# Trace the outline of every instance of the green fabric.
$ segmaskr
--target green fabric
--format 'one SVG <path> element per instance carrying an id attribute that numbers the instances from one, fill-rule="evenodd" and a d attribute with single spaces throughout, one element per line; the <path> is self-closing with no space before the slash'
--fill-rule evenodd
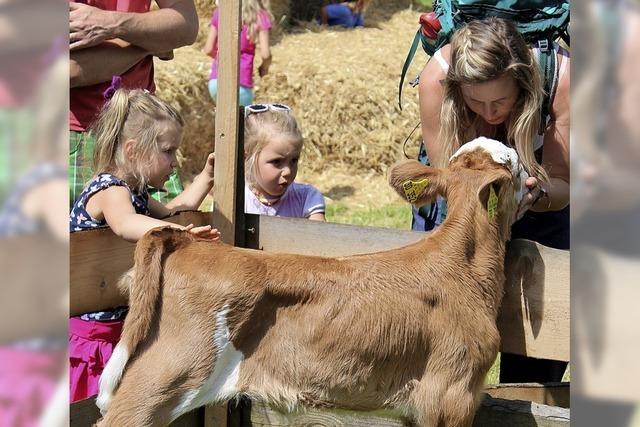
<path id="1" fill-rule="evenodd" d="M 0 203 L 3 203 L 14 184 L 17 179 L 24 174 L 33 163 L 34 153 L 35 148 L 32 139 L 34 124 L 33 112 L 25 109 L 0 109 Z"/>
<path id="2" fill-rule="evenodd" d="M 90 132 L 80 132 L 70 131 L 70 138 L 69 165 L 68 171 L 69 175 L 70 207 L 72 207 L 76 199 L 81 193 L 85 185 L 90 181 L 94 174 L 92 167 L 95 144 L 95 138 Z M 149 194 L 156 200 L 164 204 L 168 203 L 183 191 L 183 186 L 179 176 L 175 170 L 165 184 L 165 190 L 160 190 L 153 188 L 149 188 Z"/>

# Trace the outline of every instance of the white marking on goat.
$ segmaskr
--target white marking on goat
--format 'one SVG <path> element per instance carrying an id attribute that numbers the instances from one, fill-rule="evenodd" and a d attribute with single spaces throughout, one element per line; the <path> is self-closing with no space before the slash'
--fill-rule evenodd
<path id="1" fill-rule="evenodd" d="M 516 150 L 506 145 L 499 141 L 484 137 L 479 137 L 462 145 L 454 155 L 450 158 L 450 162 L 463 153 L 473 151 L 478 148 L 481 148 L 488 152 L 496 163 L 508 165 L 514 178 L 519 178 L 520 186 L 516 190 L 515 197 L 518 204 L 527 191 L 525 181 L 529 175 L 524 169 L 520 161 Z"/>
<path id="2" fill-rule="evenodd" d="M 171 412 L 171 422 L 183 414 L 211 402 L 228 400 L 237 394 L 238 390 L 236 386 L 239 378 L 240 365 L 244 358 L 243 354 L 235 349 L 230 339 L 230 333 L 227 322 L 227 317 L 230 307 L 226 304 L 216 315 L 216 323 L 214 337 L 214 343 L 217 350 L 214 370 L 200 388 L 186 392 L 178 404 Z"/>
<path id="3" fill-rule="evenodd" d="M 106 413 L 113 393 L 120 381 L 129 357 L 129 352 L 125 344 L 121 342 L 116 345 L 111 357 L 107 363 L 99 380 L 99 394 L 96 400 L 96 404 L 100 410 L 103 417 Z"/>

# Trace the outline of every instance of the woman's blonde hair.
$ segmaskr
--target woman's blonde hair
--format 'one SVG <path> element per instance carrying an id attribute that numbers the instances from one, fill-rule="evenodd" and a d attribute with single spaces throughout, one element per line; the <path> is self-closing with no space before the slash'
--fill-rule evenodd
<path id="1" fill-rule="evenodd" d="M 125 179 L 129 178 L 136 181 L 138 190 L 146 189 L 148 172 L 152 160 L 157 156 L 159 150 L 158 143 L 158 136 L 163 131 L 167 121 L 174 123 L 182 128 L 184 122 L 179 112 L 169 104 L 147 91 L 139 89 L 133 90 L 117 89 L 110 100 L 103 107 L 93 128 L 96 139 L 93 163 L 93 170 L 97 173 L 107 172 L 125 174 L 119 178 Z M 131 158 L 126 157 L 124 151 L 124 143 L 131 139 L 137 140 Z"/>
<path id="2" fill-rule="evenodd" d="M 273 16 L 270 9 L 270 0 L 242 0 L 242 23 L 247 26 L 247 34 L 252 43 L 257 43 L 258 34 L 259 30 L 258 19 L 260 11 L 263 10 L 267 13 L 270 19 L 273 20 Z"/>
<path id="3" fill-rule="evenodd" d="M 302 144 L 303 138 L 295 118 L 291 111 L 277 111 L 269 110 L 261 113 L 254 113 L 250 114 L 245 118 L 244 133 L 245 167 L 245 183 L 251 187 L 255 187 L 256 183 L 257 169 L 257 160 L 264 147 L 276 137 L 281 138 L 289 138 Z"/>
<path id="4" fill-rule="evenodd" d="M 461 89 L 461 85 L 481 83 L 497 79 L 505 75 L 510 75 L 515 81 L 519 89 L 518 99 L 514 105 L 507 123 L 507 142 L 515 147 L 524 166 L 529 174 L 538 178 L 544 182 L 548 182 L 548 174 L 536 161 L 533 148 L 540 126 L 541 115 L 540 111 L 544 95 L 543 83 L 538 66 L 529 47 L 514 25 L 510 21 L 497 18 L 488 18 L 469 22 L 453 34 L 451 41 L 451 64 L 444 83 L 444 97 L 440 115 L 441 125 L 439 138 L 443 148 L 438 167 L 445 167 L 449 159 L 462 144 L 478 136 L 478 126 L 480 118 L 465 103 Z"/>

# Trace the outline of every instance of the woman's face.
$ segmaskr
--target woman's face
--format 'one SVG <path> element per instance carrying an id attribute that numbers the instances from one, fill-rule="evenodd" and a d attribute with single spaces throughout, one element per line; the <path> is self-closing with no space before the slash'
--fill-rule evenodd
<path id="1" fill-rule="evenodd" d="M 519 87 L 511 75 L 504 75 L 497 79 L 481 83 L 465 84 L 461 86 L 461 91 L 465 102 L 468 107 L 490 125 L 497 125 L 505 122 L 508 118 L 518 98 L 519 92 Z"/>
<path id="2" fill-rule="evenodd" d="M 282 195 L 290 184 L 294 181 L 297 174 L 298 162 L 301 152 L 302 146 L 302 142 L 299 140 L 281 136 L 277 136 L 272 139 L 262 150 L 259 154 L 257 160 L 257 170 L 256 183 L 262 193 L 268 196 L 278 197 Z"/>

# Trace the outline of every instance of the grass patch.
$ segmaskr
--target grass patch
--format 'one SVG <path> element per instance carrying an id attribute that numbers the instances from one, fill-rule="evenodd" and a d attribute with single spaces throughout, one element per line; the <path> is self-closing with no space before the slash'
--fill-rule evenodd
<path id="1" fill-rule="evenodd" d="M 395 204 L 388 204 L 378 207 L 352 207 L 340 202 L 327 204 L 325 216 L 328 222 L 357 225 L 407 230 L 411 229 L 411 210 L 410 205 L 401 203 Z"/>

